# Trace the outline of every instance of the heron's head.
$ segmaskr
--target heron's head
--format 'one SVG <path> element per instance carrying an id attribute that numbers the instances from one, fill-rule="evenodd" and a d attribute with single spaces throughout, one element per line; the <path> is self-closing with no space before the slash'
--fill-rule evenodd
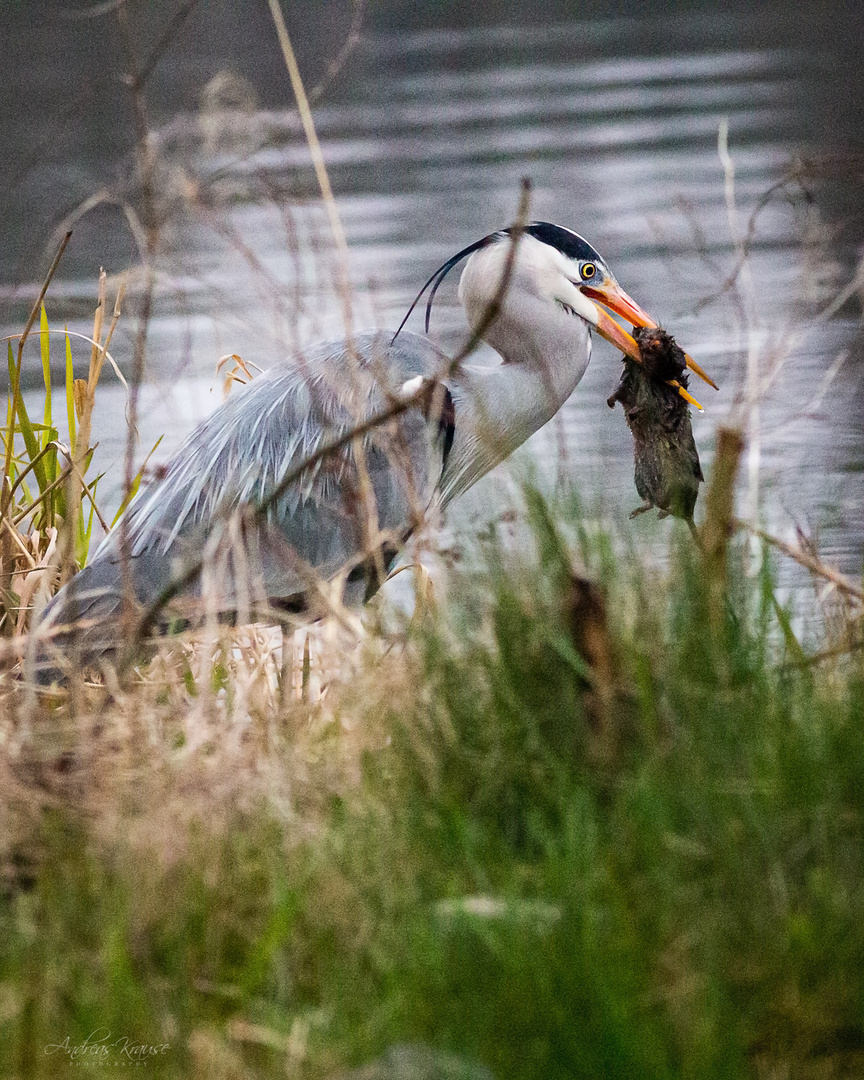
<path id="1" fill-rule="evenodd" d="M 604 309 L 609 308 L 634 326 L 657 326 L 654 320 L 621 288 L 602 256 L 582 237 L 568 229 L 546 222 L 532 222 L 526 226 L 518 242 L 504 304 L 516 308 L 523 299 L 548 305 L 580 319 L 624 353 L 639 360 L 638 344 Z M 477 326 L 499 289 L 513 243 L 512 230 L 505 229 L 488 237 L 470 256 L 461 279 L 459 294 L 472 325 Z"/>
<path id="2" fill-rule="evenodd" d="M 546 222 L 532 222 L 524 227 L 513 256 L 513 230 L 508 228 L 488 235 L 454 255 L 428 281 L 415 302 L 431 286 L 426 312 L 426 329 L 435 292 L 451 269 L 464 259 L 468 259 L 460 283 L 459 295 L 472 326 L 476 329 L 499 295 L 509 258 L 513 259 L 510 279 L 502 303 L 504 310 L 512 308 L 515 319 L 522 302 L 541 306 L 536 312 L 542 317 L 542 304 L 580 319 L 625 354 L 639 360 L 639 347 L 633 337 L 613 319 L 606 309 L 620 316 L 632 326 L 653 327 L 659 325 L 621 287 L 603 258 L 586 240 L 571 230 Z M 714 387 L 713 381 L 687 355 L 687 365 Z"/>

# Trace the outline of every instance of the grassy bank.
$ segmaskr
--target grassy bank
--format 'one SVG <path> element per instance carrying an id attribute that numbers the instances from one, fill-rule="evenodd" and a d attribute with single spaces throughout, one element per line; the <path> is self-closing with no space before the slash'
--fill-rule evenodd
<path id="1" fill-rule="evenodd" d="M 374 634 L 359 649 L 355 677 L 312 705 L 282 693 L 259 647 L 213 658 L 159 660 L 143 680 L 114 691 L 82 688 L 59 707 L 9 695 L 3 716 L 3 897 L 0 903 L 0 1054 L 3 1076 L 58 1077 L 151 1048 L 145 1068 L 161 1077 L 340 1076 L 404 1043 L 433 1047 L 438 1071 L 358 1071 L 357 1076 L 455 1076 L 540 1077 L 852 1077 L 864 1072 L 864 739 L 864 671 L 857 653 L 805 666 L 772 591 L 770 569 L 745 577 L 738 547 L 728 552 L 719 605 L 716 579 L 683 535 L 662 581 L 602 534 L 586 534 L 574 503 L 549 506 L 528 493 L 534 545 L 517 556 L 489 541 L 479 571 L 458 574 L 447 602 L 384 647 Z"/>

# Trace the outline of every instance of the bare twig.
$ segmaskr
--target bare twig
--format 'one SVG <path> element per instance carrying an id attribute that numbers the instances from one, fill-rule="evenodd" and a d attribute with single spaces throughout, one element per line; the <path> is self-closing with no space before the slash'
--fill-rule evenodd
<path id="1" fill-rule="evenodd" d="M 43 489 L 37 498 L 12 518 L 12 524 L 17 525 L 21 521 L 43 502 L 47 496 L 61 485 L 71 473 L 73 466 L 70 464 L 61 472 L 57 478 Z"/>
<path id="2" fill-rule="evenodd" d="M 812 572 L 830 582 L 838 589 L 864 603 L 864 590 L 838 571 L 827 565 L 811 553 L 796 545 L 790 544 L 741 519 L 734 519 L 732 525 L 737 529 L 745 531 L 767 543 Z"/>
<path id="3" fill-rule="evenodd" d="M 154 184 L 154 158 L 144 91 L 143 69 L 138 68 L 127 9 L 124 4 L 116 12 L 127 69 L 127 83 L 130 89 L 136 126 L 136 151 L 141 184 L 142 215 L 145 233 L 145 249 L 142 255 L 144 267 L 144 284 L 133 349 L 133 362 L 124 471 L 125 490 L 127 497 L 132 488 L 134 472 L 134 457 L 140 389 L 144 375 L 149 324 L 152 311 L 154 284 L 154 263 L 159 244 L 159 222 L 157 217 Z M 134 605 L 134 590 L 131 572 L 127 522 L 125 516 L 121 519 L 120 534 L 121 568 L 124 620 L 128 617 L 131 622 Z M 170 39 L 170 34 L 159 42 L 157 59 Z"/>
<path id="4" fill-rule="evenodd" d="M 102 188 L 78 204 L 60 223 L 49 241 L 48 248 L 53 247 L 56 238 L 75 225 L 92 210 L 102 205 L 117 206 L 123 213 L 141 258 L 146 254 L 147 240 L 144 227 L 136 211 L 129 202 L 107 188 Z"/>
<path id="5" fill-rule="evenodd" d="M 308 100 L 310 104 L 315 104 L 320 99 L 343 68 L 349 57 L 360 41 L 361 31 L 367 0 L 353 0 L 353 12 L 348 34 L 344 43 L 338 54 L 330 64 L 324 76 L 319 83 L 308 92 Z"/>
<path id="6" fill-rule="evenodd" d="M 748 259 L 756 231 L 758 219 L 778 191 L 781 191 L 794 181 L 800 180 L 801 166 L 797 165 L 764 191 L 757 201 L 748 219 L 746 230 L 738 248 L 738 253 L 734 267 L 716 290 L 695 305 L 694 314 L 700 313 L 736 286 L 739 276 Z"/>
<path id="7" fill-rule="evenodd" d="M 137 77 L 137 88 L 141 89 L 149 79 L 164 54 L 199 0 L 186 0 L 171 18 L 159 40 L 145 60 Z"/>

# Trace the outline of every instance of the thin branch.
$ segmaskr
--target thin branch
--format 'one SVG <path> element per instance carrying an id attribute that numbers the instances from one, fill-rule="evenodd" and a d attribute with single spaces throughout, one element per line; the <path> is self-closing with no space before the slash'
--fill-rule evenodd
<path id="1" fill-rule="evenodd" d="M 137 88 L 141 89 L 149 79 L 167 49 L 198 2 L 198 0 L 186 0 L 170 20 L 159 40 L 146 59 L 137 77 Z"/>
<path id="2" fill-rule="evenodd" d="M 145 249 L 143 253 L 144 284 L 133 348 L 132 380 L 128 408 L 128 435 L 124 460 L 124 478 L 127 497 L 132 487 L 140 389 L 144 375 L 149 324 L 152 312 L 154 285 L 154 264 L 159 245 L 159 222 L 157 218 L 154 184 L 154 152 L 152 147 L 142 71 L 138 64 L 126 5 L 117 9 L 117 20 L 128 73 L 127 80 L 132 100 L 136 126 L 136 151 L 141 184 L 142 215 L 145 231 Z M 133 617 L 134 595 L 128 538 L 128 522 L 123 516 L 119 530 L 124 624 Z M 166 45 L 170 37 L 162 37 Z"/>
<path id="3" fill-rule="evenodd" d="M 329 66 L 326 73 L 319 83 L 308 92 L 308 100 L 310 104 L 315 104 L 320 99 L 343 68 L 350 55 L 359 43 L 361 36 L 361 31 L 367 0 L 353 0 L 353 13 L 347 37 L 341 49 Z"/>
<path id="4" fill-rule="evenodd" d="M 49 251 L 68 228 L 70 229 L 92 210 L 102 205 L 110 205 L 119 208 L 124 214 L 135 244 L 142 259 L 145 257 L 147 241 L 144 227 L 131 204 L 109 189 L 103 187 L 76 206 L 60 223 L 54 231 L 46 247 Z"/>
<path id="5" fill-rule="evenodd" d="M 755 237 L 757 221 L 775 194 L 800 177 L 800 167 L 796 166 L 762 193 L 749 216 L 745 235 L 740 243 L 736 263 L 719 288 L 698 302 L 693 309 L 694 314 L 698 314 L 719 299 L 734 287 L 750 253 L 750 248 Z"/>
<path id="6" fill-rule="evenodd" d="M 141 183 L 146 235 L 146 246 L 148 255 L 152 248 L 151 232 L 155 225 L 152 214 L 152 156 L 149 144 L 149 124 L 143 90 L 143 86 L 136 60 L 134 45 L 126 3 L 117 8 L 117 20 L 125 62 L 128 70 L 124 80 L 129 88 L 132 101 L 136 130 L 136 150 Z"/>
<path id="7" fill-rule="evenodd" d="M 50 444 L 56 446 L 67 460 L 73 473 L 80 483 L 83 490 L 86 494 L 105 534 L 110 531 L 110 526 L 106 521 L 98 507 L 93 493 L 86 481 L 83 474 L 78 468 L 70 454 L 62 444 L 57 443 Z M 95 448 L 95 446 L 86 451 L 89 455 Z"/>
<path id="8" fill-rule="evenodd" d="M 841 591 L 864 603 L 864 590 L 838 571 L 827 565 L 810 553 L 798 546 L 790 544 L 741 519 L 733 519 L 732 525 L 736 529 L 743 530 L 767 543 L 812 572 L 830 582 Z"/>
<path id="9" fill-rule="evenodd" d="M 12 519 L 12 524 L 17 525 L 44 501 L 47 496 L 63 483 L 73 470 L 71 465 L 65 468 L 55 480 L 43 489 L 39 496 L 35 499 Z"/>

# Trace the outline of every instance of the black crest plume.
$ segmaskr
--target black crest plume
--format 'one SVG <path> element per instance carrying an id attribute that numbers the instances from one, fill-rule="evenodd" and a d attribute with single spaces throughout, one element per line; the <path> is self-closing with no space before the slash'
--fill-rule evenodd
<path id="1" fill-rule="evenodd" d="M 502 238 L 508 234 L 508 230 L 503 230 L 488 235 L 466 247 L 453 256 L 433 273 L 423 286 L 413 301 L 391 340 L 391 345 L 405 325 L 413 311 L 428 288 L 432 287 L 426 306 L 425 323 L 425 332 L 429 331 L 432 304 L 436 293 L 441 284 L 451 269 L 474 252 Z"/>
<path id="2" fill-rule="evenodd" d="M 426 306 L 425 319 L 425 333 L 429 331 L 432 304 L 437 291 L 447 275 L 456 265 L 476 251 L 493 243 L 503 240 L 511 235 L 511 228 L 506 228 L 490 234 L 471 244 L 453 256 L 433 273 L 416 296 L 391 340 L 391 345 L 403 328 L 427 289 L 431 288 Z M 575 232 L 548 222 L 532 222 L 525 227 L 524 233 L 553 248 L 572 259 L 602 261 L 595 249 L 585 240 Z"/>

